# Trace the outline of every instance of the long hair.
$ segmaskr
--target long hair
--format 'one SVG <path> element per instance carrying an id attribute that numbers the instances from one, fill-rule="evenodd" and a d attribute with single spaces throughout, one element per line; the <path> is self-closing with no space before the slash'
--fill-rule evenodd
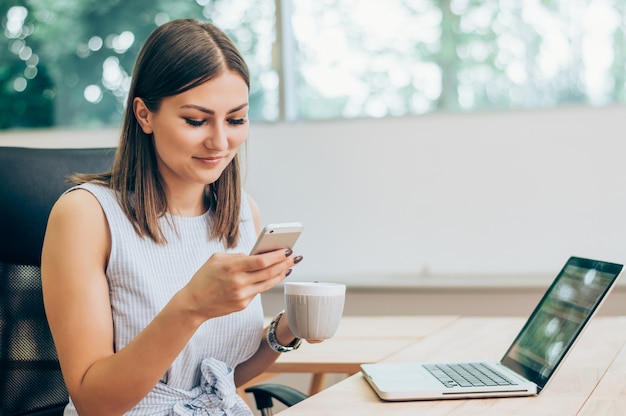
<path id="1" fill-rule="evenodd" d="M 238 73 L 250 88 L 250 83 L 248 67 L 234 44 L 220 29 L 209 23 L 200 22 L 194 19 L 178 19 L 160 26 L 151 34 L 142 48 L 136 62 L 127 101 L 119 144 L 112 170 L 102 174 L 90 174 L 77 175 L 72 179 L 78 183 L 93 181 L 105 184 L 116 191 L 118 201 L 139 235 L 148 237 L 159 243 L 167 242 L 159 225 L 159 218 L 166 214 L 168 207 L 163 185 L 158 169 L 155 149 L 151 134 L 145 134 L 136 119 L 133 109 L 134 97 L 140 97 L 151 112 L 158 111 L 163 98 L 182 93 L 218 76 L 228 70 Z M 217 180 L 205 188 L 205 202 L 212 214 L 211 229 L 211 238 L 223 240 L 229 248 L 236 246 L 239 236 L 240 213 L 242 200 L 241 177 L 239 159 L 237 154 Z"/>

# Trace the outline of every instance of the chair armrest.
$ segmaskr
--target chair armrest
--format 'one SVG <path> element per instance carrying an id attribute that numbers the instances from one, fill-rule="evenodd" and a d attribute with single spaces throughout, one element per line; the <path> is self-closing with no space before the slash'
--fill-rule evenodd
<path id="1" fill-rule="evenodd" d="M 253 393 L 258 410 L 266 409 L 273 407 L 272 399 L 276 399 L 288 407 L 295 405 L 308 397 L 307 395 L 293 388 L 283 385 L 266 383 L 249 387 L 245 389 L 245 393 Z"/>

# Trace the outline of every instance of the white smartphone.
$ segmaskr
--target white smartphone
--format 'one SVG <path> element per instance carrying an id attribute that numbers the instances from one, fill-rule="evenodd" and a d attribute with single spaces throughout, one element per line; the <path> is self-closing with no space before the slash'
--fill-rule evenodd
<path id="1" fill-rule="evenodd" d="M 271 224 L 264 227 L 249 255 L 259 254 L 280 249 L 292 249 L 303 230 L 303 225 L 298 222 L 291 223 Z"/>

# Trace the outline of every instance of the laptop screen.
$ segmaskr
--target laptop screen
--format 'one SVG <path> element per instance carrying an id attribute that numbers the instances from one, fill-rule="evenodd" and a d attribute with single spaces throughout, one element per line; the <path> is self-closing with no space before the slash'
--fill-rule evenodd
<path id="1" fill-rule="evenodd" d="M 622 265 L 593 260 L 572 257 L 568 261 L 550 287 L 503 358 L 502 363 L 535 383 L 542 389 L 566 355 L 576 339 L 613 285 L 622 269 Z"/>

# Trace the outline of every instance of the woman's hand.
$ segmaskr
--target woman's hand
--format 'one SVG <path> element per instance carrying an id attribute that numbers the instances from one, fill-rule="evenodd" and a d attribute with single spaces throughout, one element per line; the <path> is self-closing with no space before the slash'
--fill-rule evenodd
<path id="1" fill-rule="evenodd" d="M 242 254 L 214 254 L 206 261 L 194 275 L 191 280 L 181 291 L 191 309 L 204 321 L 213 317 L 222 316 L 245 309 L 258 293 L 263 293 L 281 282 L 290 274 L 292 267 L 302 260 L 302 256 L 294 256 L 292 250 L 286 249 L 250 256 Z"/>

